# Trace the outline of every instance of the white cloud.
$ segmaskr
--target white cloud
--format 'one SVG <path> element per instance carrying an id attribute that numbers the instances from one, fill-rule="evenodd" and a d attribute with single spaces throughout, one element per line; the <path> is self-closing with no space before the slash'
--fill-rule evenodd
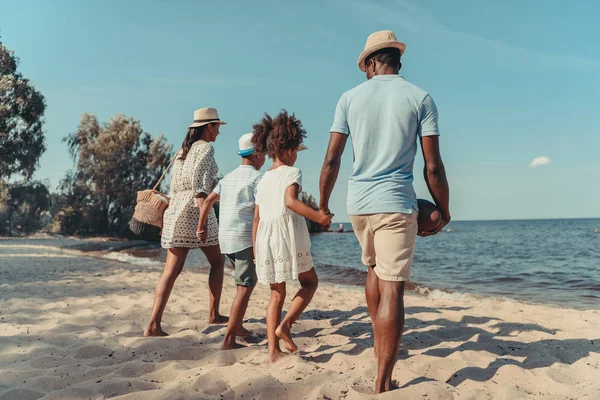
<path id="1" fill-rule="evenodd" d="M 542 157 L 537 157 L 532 160 L 529 166 L 530 167 L 540 167 L 549 165 L 552 161 L 549 157 L 545 156 L 540 156 Z"/>

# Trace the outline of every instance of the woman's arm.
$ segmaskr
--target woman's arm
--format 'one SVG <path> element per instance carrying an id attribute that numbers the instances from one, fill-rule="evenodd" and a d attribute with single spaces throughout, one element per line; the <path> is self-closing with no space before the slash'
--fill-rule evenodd
<path id="1" fill-rule="evenodd" d="M 294 212 L 319 224 L 326 227 L 329 226 L 334 215 L 332 214 L 327 215 L 322 212 L 316 211 L 311 208 L 298 199 L 299 184 L 292 184 L 286 189 L 285 198 L 285 206 Z"/>
<path id="2" fill-rule="evenodd" d="M 200 197 L 197 197 L 197 204 L 200 210 L 200 214 L 197 228 L 197 232 L 199 235 L 199 239 L 203 242 L 206 238 L 206 226 L 208 218 L 211 209 L 215 203 L 219 201 L 220 197 L 217 193 L 213 192 L 204 199 Z"/>

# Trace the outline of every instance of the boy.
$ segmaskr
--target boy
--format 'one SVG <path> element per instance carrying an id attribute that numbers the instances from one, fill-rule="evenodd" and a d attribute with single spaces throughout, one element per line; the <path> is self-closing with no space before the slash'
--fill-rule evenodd
<path id="1" fill-rule="evenodd" d="M 242 136 L 239 140 L 239 149 L 238 153 L 242 158 L 241 165 L 227 175 L 219 182 L 214 190 L 206 199 L 200 211 L 198 230 L 201 240 L 206 233 L 205 229 L 206 223 L 210 210 L 216 202 L 220 200 L 219 211 L 219 242 L 222 253 L 230 256 L 235 261 L 235 282 L 237 286 L 237 292 L 232 304 L 225 338 L 221 346 L 221 350 L 226 350 L 243 347 L 235 341 L 237 336 L 247 336 L 251 333 L 242 326 L 244 316 L 248 305 L 249 299 L 257 280 L 254 259 L 252 237 L 252 232 L 255 204 L 255 189 L 262 176 L 259 171 L 265 163 L 265 156 L 257 156 L 252 145 L 252 132 Z"/>

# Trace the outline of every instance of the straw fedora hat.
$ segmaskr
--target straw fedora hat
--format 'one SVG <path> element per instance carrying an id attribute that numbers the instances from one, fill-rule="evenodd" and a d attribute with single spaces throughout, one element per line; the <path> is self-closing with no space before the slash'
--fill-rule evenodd
<path id="1" fill-rule="evenodd" d="M 188 127 L 191 128 L 196 127 L 200 127 L 212 123 L 218 123 L 221 125 L 227 124 L 219 119 L 218 111 L 214 108 L 208 107 L 206 108 L 202 108 L 194 111 L 194 122 Z"/>
<path id="2" fill-rule="evenodd" d="M 398 48 L 402 56 L 407 45 L 397 40 L 395 34 L 389 30 L 383 30 L 371 34 L 367 39 L 364 50 L 359 57 L 358 61 L 358 65 L 361 71 L 365 72 L 366 68 L 365 61 L 369 56 L 375 52 L 385 48 Z"/>

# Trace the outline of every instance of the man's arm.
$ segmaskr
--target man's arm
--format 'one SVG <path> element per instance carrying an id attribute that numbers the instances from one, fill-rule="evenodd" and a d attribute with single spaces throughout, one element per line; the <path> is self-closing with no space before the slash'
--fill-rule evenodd
<path id="1" fill-rule="evenodd" d="M 432 136 L 425 136 L 421 138 L 421 146 L 425 163 L 424 172 L 425 181 L 432 197 L 437 207 L 439 208 L 442 215 L 442 221 L 433 232 L 420 233 L 421 236 L 427 236 L 436 234 L 446 225 L 450 222 L 451 218 L 449 208 L 449 187 L 446 176 L 445 169 L 441 156 L 439 148 L 439 136 L 434 135 Z"/>
<path id="2" fill-rule="evenodd" d="M 326 214 L 330 214 L 329 205 L 330 197 L 336 182 L 341 164 L 341 158 L 347 141 L 348 135 L 341 133 L 331 132 L 328 148 L 320 176 L 320 210 Z"/>

